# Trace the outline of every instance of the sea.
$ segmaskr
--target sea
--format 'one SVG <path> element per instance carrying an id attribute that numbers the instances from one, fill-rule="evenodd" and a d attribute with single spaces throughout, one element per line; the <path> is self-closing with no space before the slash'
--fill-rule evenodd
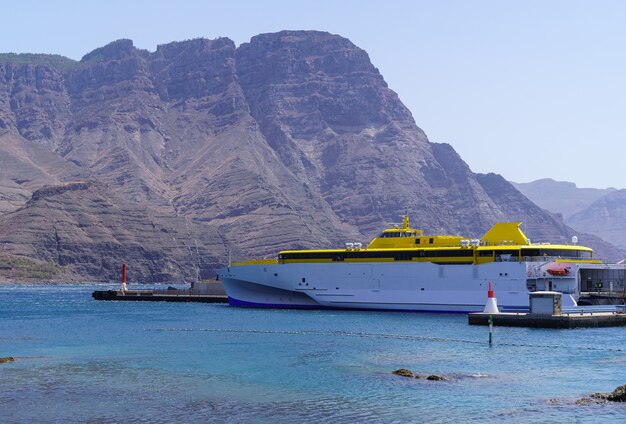
<path id="1" fill-rule="evenodd" d="M 0 357 L 15 357 L 15 362 L 0 364 L 0 422 L 5 423 L 390 423 L 619 423 L 626 423 L 626 403 L 578 405 L 576 401 L 595 392 L 609 392 L 626 382 L 626 327 L 565 330 L 495 327 L 490 346 L 488 327 L 467 325 L 467 315 L 356 311 L 255 309 L 216 304 L 114 301 L 94 301 L 91 291 L 118 288 L 111 285 L 15 285 L 0 285 Z M 401 367 L 420 375 L 439 375 L 448 378 L 444 381 L 410 378 L 391 374 Z"/>

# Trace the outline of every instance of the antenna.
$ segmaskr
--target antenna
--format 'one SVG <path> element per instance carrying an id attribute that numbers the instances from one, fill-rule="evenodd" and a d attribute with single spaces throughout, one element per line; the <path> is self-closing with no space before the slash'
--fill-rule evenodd
<path id="1" fill-rule="evenodd" d="M 406 208 L 405 211 L 404 215 L 402 217 L 402 228 L 403 230 L 407 230 L 409 227 L 409 223 L 408 208 Z"/>

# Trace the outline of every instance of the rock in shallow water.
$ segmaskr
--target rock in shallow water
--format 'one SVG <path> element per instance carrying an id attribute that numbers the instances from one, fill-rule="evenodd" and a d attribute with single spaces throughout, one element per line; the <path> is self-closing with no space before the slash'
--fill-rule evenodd
<path id="1" fill-rule="evenodd" d="M 393 374 L 405 377 L 411 377 L 411 378 L 415 377 L 415 376 L 412 371 L 402 368 L 394 371 L 393 370 Z"/>
<path id="2" fill-rule="evenodd" d="M 600 404 L 607 403 L 607 401 L 603 399 L 594 398 L 590 398 L 586 397 L 588 398 L 583 398 L 579 399 L 575 402 L 578 406 L 579 405 Z"/>
<path id="3" fill-rule="evenodd" d="M 580 405 L 595 404 L 603 404 L 609 401 L 614 402 L 626 402 L 626 385 L 622 385 L 617 387 L 612 393 L 594 393 L 589 396 L 591 397 L 582 398 L 576 401 L 576 404 Z"/>
<path id="4" fill-rule="evenodd" d="M 16 360 L 12 357 L 0 357 L 0 363 L 8 363 L 13 362 Z"/>
<path id="5" fill-rule="evenodd" d="M 621 385 L 616 388 L 612 393 L 607 396 L 608 401 L 619 402 L 626 402 L 626 385 Z"/>
<path id="6" fill-rule="evenodd" d="M 423 378 L 427 380 L 434 381 L 445 381 L 450 379 L 448 378 L 443 376 L 435 375 L 430 375 L 426 376 L 417 374 L 415 374 L 410 370 L 402 368 L 392 372 L 393 374 L 405 377 L 407 377 L 419 379 Z"/>
<path id="7" fill-rule="evenodd" d="M 432 381 L 445 381 L 449 379 L 443 376 L 435 375 L 430 375 L 425 379 Z"/>
<path id="8" fill-rule="evenodd" d="M 609 395 L 605 393 L 594 393 L 590 395 L 591 398 L 605 400 L 607 399 Z"/>

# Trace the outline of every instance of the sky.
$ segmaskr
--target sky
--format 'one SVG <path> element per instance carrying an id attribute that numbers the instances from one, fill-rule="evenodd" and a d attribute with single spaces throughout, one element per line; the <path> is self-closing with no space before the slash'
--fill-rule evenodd
<path id="1" fill-rule="evenodd" d="M 0 30 L 0 52 L 59 54 L 77 60 L 90 51 L 123 37 L 133 40 L 136 47 L 154 51 L 159 44 L 195 38 L 230 37 L 237 45 L 247 42 L 254 35 L 288 29 L 321 30 L 346 37 L 369 54 L 371 60 L 432 142 L 450 143 L 475 173 L 495 172 L 513 182 L 528 182 L 542 178 L 574 182 L 580 187 L 626 188 L 626 1 L 608 0 L 465 0 L 400 1 L 340 0 L 265 0 L 175 1 L 149 0 L 65 1 L 0 0 L 2 15 Z"/>

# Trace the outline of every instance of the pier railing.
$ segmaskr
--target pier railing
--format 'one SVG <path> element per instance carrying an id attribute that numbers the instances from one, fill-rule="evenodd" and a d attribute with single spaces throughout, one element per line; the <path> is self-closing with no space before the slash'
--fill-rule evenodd
<path id="1" fill-rule="evenodd" d="M 605 313 L 624 313 L 624 309 L 622 305 L 591 305 L 589 306 L 580 306 L 562 307 L 562 314 L 582 314 Z"/>

